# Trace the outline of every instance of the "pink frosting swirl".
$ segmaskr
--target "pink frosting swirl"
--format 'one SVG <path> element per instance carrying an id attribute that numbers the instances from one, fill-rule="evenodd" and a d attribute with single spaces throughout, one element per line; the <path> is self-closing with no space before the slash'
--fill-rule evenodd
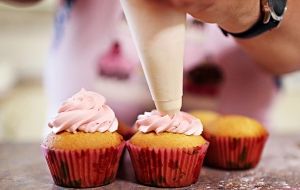
<path id="1" fill-rule="evenodd" d="M 187 135 L 193 135 L 198 136 L 202 133 L 203 129 L 202 122 L 201 124 L 200 120 L 187 113 L 183 112 L 179 112 L 174 114 L 173 116 L 160 114 L 157 110 L 154 110 L 150 112 L 146 112 L 142 115 L 140 115 L 139 114 L 137 122 L 136 120 L 136 125 L 139 131 L 146 133 L 153 131 L 157 133 L 165 132 L 178 133 L 184 134 Z"/>
<path id="2" fill-rule="evenodd" d="M 83 89 L 74 95 L 65 102 L 62 105 L 59 109 L 58 114 L 48 125 L 52 129 L 54 133 L 58 133 L 64 131 L 76 133 L 76 131 L 90 132 L 92 133 L 97 131 L 102 132 L 108 131 L 113 132 L 118 129 L 118 122 L 113 111 L 110 107 L 105 104 L 106 101 L 104 97 L 94 92 L 88 91 Z"/>

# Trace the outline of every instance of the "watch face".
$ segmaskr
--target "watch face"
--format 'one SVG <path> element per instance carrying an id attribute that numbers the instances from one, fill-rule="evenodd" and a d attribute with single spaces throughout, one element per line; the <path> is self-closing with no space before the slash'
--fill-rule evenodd
<path id="1" fill-rule="evenodd" d="M 287 1 L 288 0 L 269 0 L 269 4 L 270 6 L 276 14 L 278 16 L 282 16 L 284 13 L 286 7 Z"/>

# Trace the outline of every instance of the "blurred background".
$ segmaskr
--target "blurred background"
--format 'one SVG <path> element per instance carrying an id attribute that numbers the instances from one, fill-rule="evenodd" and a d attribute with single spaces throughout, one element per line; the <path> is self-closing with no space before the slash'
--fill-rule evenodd
<path id="1" fill-rule="evenodd" d="M 41 137 L 48 120 L 47 113 L 47 97 L 43 85 L 43 81 L 44 67 L 47 62 L 49 49 L 53 32 L 54 15 L 57 1 L 45 0 L 35 6 L 24 8 L 16 8 L 2 4 L 0 4 L 0 141 L 16 141 L 20 142 L 29 141 L 38 141 Z M 292 133 L 300 129 L 300 119 L 299 115 L 300 101 L 300 73 L 295 72 L 282 77 L 282 86 L 271 107 L 269 114 L 269 125 L 275 133 Z M 126 86 L 117 82 L 107 82 L 103 77 L 99 82 L 99 89 L 108 89 L 104 94 L 109 100 L 121 98 L 127 98 L 122 96 L 113 97 L 114 89 L 126 90 Z M 149 99 L 147 87 L 140 88 L 133 83 L 131 89 L 135 97 L 130 96 L 133 102 L 137 98 L 142 102 Z M 115 84 L 115 88 L 108 88 L 111 83 Z M 118 44 L 114 44 L 113 48 L 117 48 Z M 141 85 L 145 86 L 144 80 Z"/>

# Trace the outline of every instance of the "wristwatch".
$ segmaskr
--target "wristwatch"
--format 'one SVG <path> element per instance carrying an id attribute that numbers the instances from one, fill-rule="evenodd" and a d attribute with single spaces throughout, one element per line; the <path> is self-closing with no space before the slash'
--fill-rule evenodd
<path id="1" fill-rule="evenodd" d="M 254 24 L 251 28 L 246 31 L 239 33 L 232 33 L 228 32 L 221 28 L 221 29 L 225 36 L 231 35 L 231 36 L 244 39 L 251 38 L 257 36 L 274 28 L 278 27 L 283 18 L 285 13 L 287 9 L 287 0 L 260 0 L 261 8 L 261 15 L 257 23 Z"/>

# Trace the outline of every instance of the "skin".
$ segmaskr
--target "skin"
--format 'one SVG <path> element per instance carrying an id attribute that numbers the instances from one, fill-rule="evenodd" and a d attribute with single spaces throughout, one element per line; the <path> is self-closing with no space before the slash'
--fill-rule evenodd
<path id="1" fill-rule="evenodd" d="M 288 9 L 282 22 L 279 28 L 274 29 L 259 36 L 249 39 L 235 39 L 255 61 L 266 71 L 275 75 L 279 75 L 295 71 L 300 69 L 300 55 L 299 51 L 300 47 L 300 24 L 297 19 L 300 18 L 300 13 L 297 9 L 300 5 L 300 1 L 288 0 Z M 255 23 L 256 23 L 260 15 L 260 0 L 250 0 L 246 1 L 236 0 L 231 0 L 230 3 L 226 0 L 166 0 L 163 2 L 180 10 L 190 14 L 194 17 L 204 22 L 217 24 L 228 32 L 237 33 L 245 31 Z M 157 0 L 157 3 L 162 3 L 161 1 Z"/>

